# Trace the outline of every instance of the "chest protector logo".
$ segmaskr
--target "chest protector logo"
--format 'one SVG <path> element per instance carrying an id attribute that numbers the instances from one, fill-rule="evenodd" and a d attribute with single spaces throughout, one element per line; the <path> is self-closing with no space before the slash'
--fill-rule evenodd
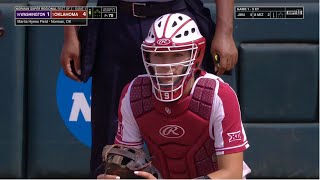
<path id="1" fill-rule="evenodd" d="M 181 127 L 177 125 L 167 125 L 163 127 L 159 130 L 160 135 L 166 138 L 179 138 L 181 137 L 185 134 L 185 130 Z"/>

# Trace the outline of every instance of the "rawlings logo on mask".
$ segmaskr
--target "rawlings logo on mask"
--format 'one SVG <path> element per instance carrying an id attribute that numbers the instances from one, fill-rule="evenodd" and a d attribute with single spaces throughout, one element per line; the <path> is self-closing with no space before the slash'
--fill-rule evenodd
<path id="1" fill-rule="evenodd" d="M 169 39 L 159 39 L 158 41 L 157 39 L 157 44 L 160 45 L 167 45 L 171 43 L 171 40 Z"/>

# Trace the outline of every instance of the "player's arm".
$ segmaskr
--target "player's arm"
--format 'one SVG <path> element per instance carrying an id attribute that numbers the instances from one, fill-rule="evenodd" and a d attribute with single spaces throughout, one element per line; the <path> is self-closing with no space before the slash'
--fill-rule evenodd
<path id="1" fill-rule="evenodd" d="M 218 166 L 219 170 L 208 175 L 211 179 L 240 179 L 242 178 L 243 166 L 243 152 L 240 152 L 236 153 L 223 155 L 219 155 L 217 156 Z"/>
<path id="2" fill-rule="evenodd" d="M 215 0 L 216 2 L 216 29 L 215 33 L 220 34 L 222 34 L 228 36 L 232 36 L 233 32 L 233 18 L 234 4 L 234 0 Z"/>
<path id="3" fill-rule="evenodd" d="M 72 38 L 76 38 L 77 36 L 77 26 L 65 26 L 64 29 L 64 37 L 65 39 Z M 66 1 L 65 5 L 68 6 L 86 6 L 86 5 L 88 1 L 89 0 L 66 0 Z"/>
<path id="4" fill-rule="evenodd" d="M 130 99 L 129 97 L 130 93 L 129 91 L 131 82 L 129 83 L 123 88 L 119 102 L 118 113 L 118 126 L 116 135 L 114 140 L 114 144 L 118 144 L 122 145 L 129 146 L 139 149 L 142 149 L 142 144 L 143 144 L 141 135 L 139 129 L 131 112 Z M 120 179 L 120 177 L 115 175 L 102 174 L 98 174 L 96 179 Z"/>
<path id="5" fill-rule="evenodd" d="M 218 166 L 219 170 L 210 174 L 207 176 L 211 178 L 209 179 L 242 179 L 243 165 L 243 154 L 244 153 L 240 152 L 238 153 L 229 154 L 225 155 L 221 155 L 217 156 Z M 138 175 L 141 176 L 147 179 L 155 179 L 155 178 L 152 174 L 145 172 L 137 171 L 139 172 L 135 172 L 137 176 Z"/>
<path id="6" fill-rule="evenodd" d="M 78 37 L 78 26 L 65 26 L 64 29 L 64 42 L 62 50 L 60 57 L 60 63 L 66 76 L 76 81 L 81 81 L 74 73 L 72 70 L 71 66 L 72 62 L 74 64 L 74 68 L 77 74 L 79 75 L 81 74 L 80 61 L 80 43 Z M 65 6 L 86 6 L 87 2 L 87 0 L 66 0 Z"/>
<path id="7" fill-rule="evenodd" d="M 133 147 L 139 149 L 143 148 L 143 141 L 142 136 L 140 132 L 140 130 L 134 117 L 132 112 L 130 100 L 130 89 L 131 83 L 128 83 L 123 89 L 121 95 L 119 103 L 118 112 L 118 122 L 117 135 L 116 133 L 114 144 L 120 144 Z"/>
<path id="8" fill-rule="evenodd" d="M 237 62 L 238 57 L 238 53 L 233 37 L 233 20 L 234 4 L 234 0 L 215 0 L 216 4 L 216 27 L 214 36 L 213 40 L 211 44 L 211 51 L 212 55 L 218 54 L 220 57 L 219 69 L 216 63 L 215 67 L 215 71 L 218 70 L 216 75 L 222 75 L 225 70 L 231 70 Z"/>
<path id="9" fill-rule="evenodd" d="M 208 174 L 209 177 L 213 179 L 240 179 L 245 175 L 247 167 L 243 168 L 243 153 L 249 146 L 245 132 L 242 124 L 239 103 L 236 94 L 228 84 L 221 82 L 220 81 L 218 93 L 214 100 L 213 111 L 212 119 L 210 119 L 210 125 L 212 122 L 215 142 L 215 150 L 217 155 L 218 171 Z"/>

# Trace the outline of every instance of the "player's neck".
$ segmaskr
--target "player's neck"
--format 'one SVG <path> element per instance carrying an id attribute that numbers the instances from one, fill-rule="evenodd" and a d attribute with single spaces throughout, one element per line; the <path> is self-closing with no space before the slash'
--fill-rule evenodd
<path id="1" fill-rule="evenodd" d="M 194 81 L 194 76 L 192 76 L 189 81 L 185 89 L 184 90 L 184 91 L 181 98 L 183 98 L 190 95 L 191 90 L 193 86 L 195 79 Z"/>

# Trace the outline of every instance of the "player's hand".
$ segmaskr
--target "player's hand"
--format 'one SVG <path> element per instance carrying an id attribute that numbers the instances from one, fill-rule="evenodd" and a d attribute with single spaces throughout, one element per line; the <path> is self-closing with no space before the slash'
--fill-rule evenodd
<path id="1" fill-rule="evenodd" d="M 150 173 L 143 171 L 134 171 L 134 174 L 138 176 L 140 176 L 146 179 L 158 179 Z"/>
<path id="2" fill-rule="evenodd" d="M 235 43 L 232 34 L 231 35 L 221 34 L 215 34 L 211 44 L 211 53 L 214 59 L 215 57 L 213 56 L 218 55 L 220 59 L 220 61 L 218 65 L 216 61 L 214 62 L 215 66 L 215 71 L 218 76 L 222 75 L 225 71 L 230 71 L 236 64 L 238 60 L 238 51 L 235 45 Z"/>
<path id="3" fill-rule="evenodd" d="M 80 43 L 77 37 L 76 36 L 71 38 L 65 39 L 62 50 L 60 58 L 60 62 L 64 72 L 66 76 L 76 81 L 81 82 L 81 80 L 73 73 L 77 73 L 79 75 L 81 74 L 80 63 Z M 75 72 L 72 72 L 71 63 L 75 64 L 74 65 Z"/>
<path id="4" fill-rule="evenodd" d="M 120 177 L 115 175 L 113 175 L 101 174 L 97 176 L 97 179 L 120 179 Z"/>

